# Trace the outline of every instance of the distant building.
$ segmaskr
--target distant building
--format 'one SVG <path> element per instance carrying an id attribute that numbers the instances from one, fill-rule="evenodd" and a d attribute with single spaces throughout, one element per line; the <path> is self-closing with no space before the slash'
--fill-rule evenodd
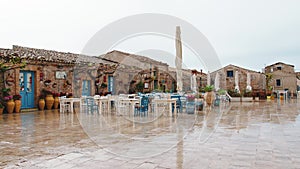
<path id="1" fill-rule="evenodd" d="M 297 91 L 299 94 L 300 88 L 300 72 L 296 72 L 297 82 Z"/>
<path id="2" fill-rule="evenodd" d="M 17 46 L 14 45 L 12 49 L 0 49 L 0 60 L 8 60 L 11 56 L 22 60 L 27 63 L 24 69 L 17 68 L 6 71 L 1 74 L 1 80 L 0 84 L 1 88 L 11 88 L 11 95 L 18 94 L 22 95 L 22 108 L 33 108 L 37 107 L 39 97 L 42 93 L 43 89 L 57 93 L 72 93 L 75 98 L 84 95 L 94 95 L 100 87 L 100 85 L 104 86 L 110 86 L 108 77 L 112 74 L 117 66 L 118 65 L 114 62 L 91 56 L 49 50 L 39 49 Z M 95 84 L 99 79 L 99 86 Z M 108 91 L 108 87 L 104 90 Z M 112 68 L 113 72 L 110 71 Z"/>
<path id="3" fill-rule="evenodd" d="M 155 91 L 170 92 L 177 92 L 176 89 L 177 85 L 176 69 L 171 67 L 167 64 L 144 56 L 133 54 L 128 53 L 114 50 L 105 54 L 100 56 L 101 58 L 118 63 L 118 66 L 113 74 L 114 82 L 114 94 L 129 93 L 143 92 L 144 93 Z M 182 70 L 183 91 L 190 91 L 190 78 L 192 74 L 192 70 L 188 69 Z M 203 86 L 203 82 L 206 78 L 204 73 L 196 71 L 197 75 L 197 81 L 199 87 Z"/>
<path id="4" fill-rule="evenodd" d="M 118 67 L 116 69 L 113 74 L 114 82 L 114 94 L 121 94 L 141 92 L 150 92 L 154 90 L 169 91 L 175 91 L 177 85 L 173 86 L 176 84 L 175 77 L 170 76 L 168 71 L 169 67 L 168 64 L 154 60 L 144 56 L 133 54 L 128 53 L 114 50 L 105 54 L 100 56 L 102 59 L 106 59 L 118 63 Z"/>
<path id="5" fill-rule="evenodd" d="M 219 87 L 220 89 L 231 90 L 235 90 L 235 78 L 237 72 L 238 74 L 238 84 L 240 92 L 245 92 L 247 87 L 247 73 L 249 77 L 250 75 L 250 87 L 251 85 L 253 91 L 257 91 L 265 89 L 265 77 L 262 73 L 247 69 L 230 64 L 220 69 L 210 73 L 211 80 L 211 84 L 214 85 L 217 79 L 215 78 L 217 73 L 219 74 Z"/>
<path id="6" fill-rule="evenodd" d="M 268 85 L 272 86 L 273 92 L 282 91 L 287 91 L 287 90 L 292 93 L 296 93 L 297 89 L 297 75 L 294 70 L 294 65 L 287 64 L 280 62 L 278 62 L 271 65 L 265 67 L 265 72 L 266 74 L 270 74 L 272 78 L 271 77 L 270 84 Z"/>

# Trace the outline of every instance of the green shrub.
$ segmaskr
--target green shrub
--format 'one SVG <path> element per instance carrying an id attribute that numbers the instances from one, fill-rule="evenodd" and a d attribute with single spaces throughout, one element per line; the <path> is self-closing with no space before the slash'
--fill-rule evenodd
<path id="1" fill-rule="evenodd" d="M 209 85 L 205 86 L 204 90 L 205 92 L 209 92 L 213 91 L 214 87 L 213 85 Z"/>

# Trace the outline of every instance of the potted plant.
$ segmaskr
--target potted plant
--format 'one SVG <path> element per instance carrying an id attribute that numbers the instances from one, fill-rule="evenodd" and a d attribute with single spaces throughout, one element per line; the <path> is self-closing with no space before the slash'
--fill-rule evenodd
<path id="1" fill-rule="evenodd" d="M 4 96 L 3 100 L 6 102 L 6 111 L 9 113 L 13 113 L 15 105 L 15 102 L 13 100 L 13 96 L 11 95 L 7 95 L 9 96 Z"/>
<path id="2" fill-rule="evenodd" d="M 0 114 L 3 114 L 4 106 L 1 102 L 0 105 Z"/>
<path id="3" fill-rule="evenodd" d="M 243 94 L 242 101 L 244 101 L 249 102 L 253 100 L 252 91 L 246 90 Z"/>
<path id="4" fill-rule="evenodd" d="M 187 94 L 186 100 L 187 98 L 187 102 L 194 102 L 195 100 L 195 96 L 191 94 L 189 94 L 188 96 Z"/>
<path id="5" fill-rule="evenodd" d="M 39 108 L 40 110 L 44 110 L 45 106 L 45 96 L 43 93 L 39 95 Z"/>
<path id="6" fill-rule="evenodd" d="M 3 101 L 4 101 L 6 106 L 5 107 L 7 112 L 9 113 L 13 113 L 15 105 L 14 101 L 13 100 L 13 96 L 11 95 L 10 94 L 11 89 L 9 88 L 4 88 L 2 89 Z"/>
<path id="7" fill-rule="evenodd" d="M 219 89 L 218 92 L 219 95 L 226 95 L 226 90 L 222 89 Z"/>
<path id="8" fill-rule="evenodd" d="M 235 102 L 240 102 L 241 100 L 241 94 L 237 92 L 239 91 L 236 90 L 228 90 L 228 94 L 231 96 L 230 101 Z"/>
<path id="9" fill-rule="evenodd" d="M 195 110 L 195 95 L 191 94 L 188 94 L 186 97 L 187 101 L 186 102 L 186 112 L 189 114 L 194 114 Z"/>
<path id="10" fill-rule="evenodd" d="M 54 109 L 58 109 L 59 103 L 59 101 L 60 93 L 55 93 L 53 94 L 54 98 L 54 104 L 53 105 Z"/>
<path id="11" fill-rule="evenodd" d="M 20 113 L 22 102 L 21 104 L 21 100 L 22 96 L 19 94 L 15 94 L 17 95 L 13 95 L 13 99 L 15 103 L 15 113 Z"/>
<path id="12" fill-rule="evenodd" d="M 214 86 L 212 85 L 208 85 L 204 87 L 204 91 L 207 92 L 212 92 L 214 88 Z"/>
<path id="13" fill-rule="evenodd" d="M 53 92 L 49 91 L 50 90 L 43 89 L 42 92 L 45 96 L 45 100 L 46 108 L 49 110 L 51 110 L 54 103 L 54 101 Z"/>
<path id="14" fill-rule="evenodd" d="M 211 106 L 214 100 L 214 92 L 213 94 L 214 86 L 212 85 L 207 85 L 207 87 L 206 85 L 204 89 L 205 93 L 204 98 L 206 102 L 209 107 Z"/>

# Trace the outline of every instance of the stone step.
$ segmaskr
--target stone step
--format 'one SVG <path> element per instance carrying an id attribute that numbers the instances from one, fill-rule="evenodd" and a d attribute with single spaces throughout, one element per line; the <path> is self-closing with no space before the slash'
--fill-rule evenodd
<path id="1" fill-rule="evenodd" d="M 24 109 L 21 109 L 21 113 L 30 112 L 38 111 L 38 108 L 28 108 Z"/>

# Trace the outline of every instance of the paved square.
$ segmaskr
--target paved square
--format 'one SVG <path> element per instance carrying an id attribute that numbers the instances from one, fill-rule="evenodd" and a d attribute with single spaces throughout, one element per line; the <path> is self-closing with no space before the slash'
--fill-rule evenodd
<path id="1" fill-rule="evenodd" d="M 80 113 L 72 114 L 68 113 L 60 114 L 57 110 L 32 112 L 17 114 L 8 114 L 0 115 L 0 168 L 124 168 L 135 168 L 139 169 L 150 168 L 258 168 L 300 168 L 300 121 L 299 117 L 300 105 L 295 99 L 290 101 L 273 101 L 241 103 L 232 103 L 214 108 L 210 111 L 202 111 L 195 114 L 179 114 L 177 118 L 160 115 L 150 114 L 146 117 L 123 115 L 104 115 Z"/>

